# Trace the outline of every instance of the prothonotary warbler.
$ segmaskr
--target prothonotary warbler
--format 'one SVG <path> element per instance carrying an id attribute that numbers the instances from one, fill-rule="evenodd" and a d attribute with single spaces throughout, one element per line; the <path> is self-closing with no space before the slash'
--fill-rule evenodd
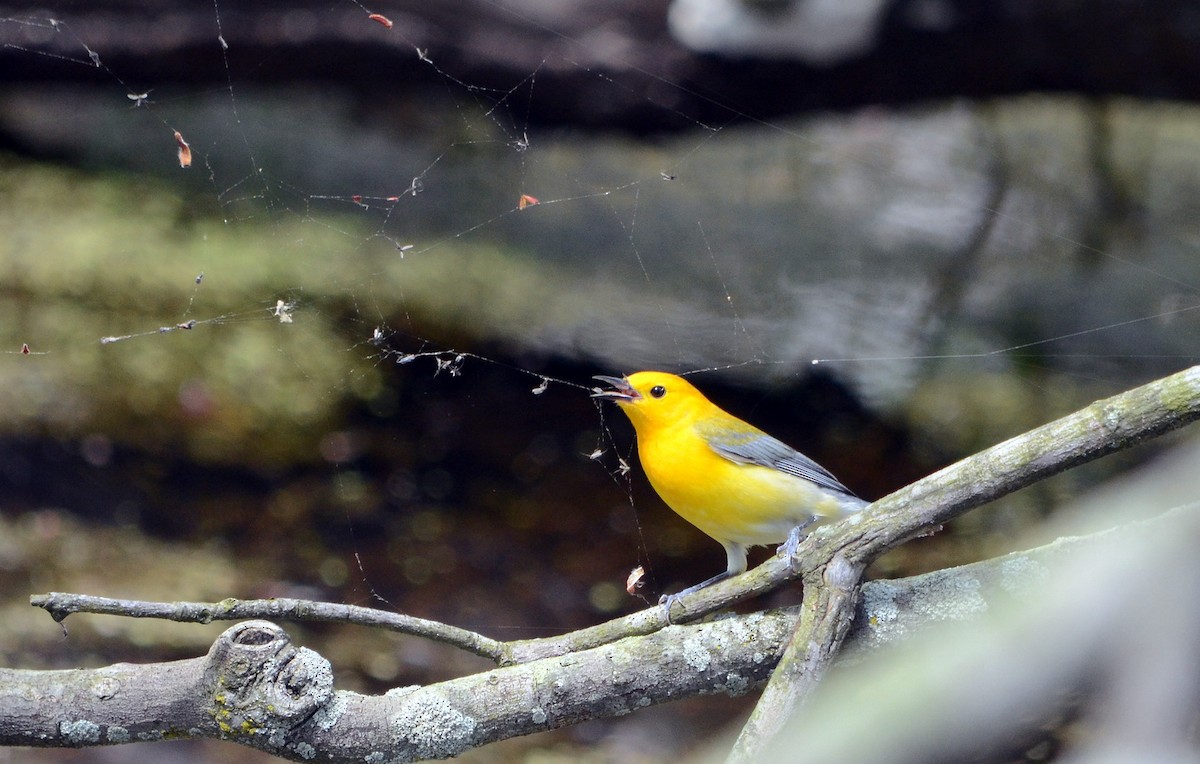
<path id="1" fill-rule="evenodd" d="M 663 600 L 669 606 L 676 598 L 747 570 L 747 547 L 798 541 L 801 529 L 815 522 L 843 517 L 867 505 L 824 468 L 786 444 L 716 406 L 684 378 L 664 372 L 644 371 L 624 377 L 596 376 L 614 389 L 594 391 L 593 397 L 615 401 L 634 425 L 640 462 L 652 486 L 671 509 L 724 546 L 728 563 L 725 572 Z"/>

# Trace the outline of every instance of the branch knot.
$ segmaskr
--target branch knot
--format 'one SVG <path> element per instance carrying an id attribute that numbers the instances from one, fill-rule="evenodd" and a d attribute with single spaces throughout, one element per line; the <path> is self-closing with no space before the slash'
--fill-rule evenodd
<path id="1" fill-rule="evenodd" d="M 204 685 L 211 715 L 223 737 L 265 736 L 267 745 L 246 740 L 268 750 L 285 744 L 287 733 L 304 723 L 319 709 L 329 703 L 333 696 L 333 673 L 328 661 L 312 650 L 295 647 L 282 629 L 268 621 L 248 621 L 234 626 L 224 632 L 209 652 Z"/>

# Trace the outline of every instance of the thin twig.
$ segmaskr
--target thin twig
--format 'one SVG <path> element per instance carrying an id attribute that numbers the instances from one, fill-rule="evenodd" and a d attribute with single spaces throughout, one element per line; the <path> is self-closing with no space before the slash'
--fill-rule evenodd
<path id="1" fill-rule="evenodd" d="M 343 623 L 382 628 L 447 644 L 498 662 L 504 658 L 504 643 L 471 631 L 430 620 L 360 606 L 285 598 L 258 600 L 227 599 L 216 603 L 184 602 L 152 602 L 109 598 L 78 594 L 52 592 L 47 594 L 30 596 L 30 604 L 47 610 L 55 620 L 60 622 L 73 613 L 103 614 L 142 618 L 156 618 L 184 622 L 207 623 L 218 621 L 257 619 Z"/>

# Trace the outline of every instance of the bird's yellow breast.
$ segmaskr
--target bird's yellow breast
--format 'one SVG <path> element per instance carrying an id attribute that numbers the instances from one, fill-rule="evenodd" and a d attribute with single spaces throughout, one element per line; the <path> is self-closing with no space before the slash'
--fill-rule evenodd
<path id="1" fill-rule="evenodd" d="M 683 421 L 664 426 L 638 428 L 638 446 L 640 461 L 653 487 L 674 511 L 715 540 L 746 545 L 783 543 L 792 528 L 814 517 L 831 517 L 839 512 L 838 501 L 808 481 L 768 467 L 731 461 L 717 454 L 697 432 L 693 422 Z"/>

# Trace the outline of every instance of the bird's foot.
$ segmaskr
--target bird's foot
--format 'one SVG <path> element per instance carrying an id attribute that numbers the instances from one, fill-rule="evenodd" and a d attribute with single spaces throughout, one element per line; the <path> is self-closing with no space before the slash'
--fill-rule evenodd
<path id="1" fill-rule="evenodd" d="M 787 540 L 777 548 L 776 554 L 788 560 L 789 566 L 794 571 L 794 560 L 800 544 L 806 537 L 803 531 L 814 522 L 816 518 L 810 518 L 808 521 L 796 526 L 789 532 Z"/>
<path id="2" fill-rule="evenodd" d="M 665 620 L 668 625 L 671 625 L 671 610 L 672 606 L 679 602 L 684 594 L 690 593 L 686 590 L 674 594 L 666 595 L 662 595 L 659 600 L 659 605 L 663 608 Z"/>
<path id="3" fill-rule="evenodd" d="M 667 624 L 671 624 L 671 608 L 685 596 L 693 593 L 720 581 L 727 579 L 732 575 L 728 570 L 700 583 L 686 588 L 676 593 L 668 595 L 665 594 L 660 597 L 659 604 L 664 608 L 664 612 Z M 683 611 L 686 612 L 688 608 L 682 607 Z"/>

